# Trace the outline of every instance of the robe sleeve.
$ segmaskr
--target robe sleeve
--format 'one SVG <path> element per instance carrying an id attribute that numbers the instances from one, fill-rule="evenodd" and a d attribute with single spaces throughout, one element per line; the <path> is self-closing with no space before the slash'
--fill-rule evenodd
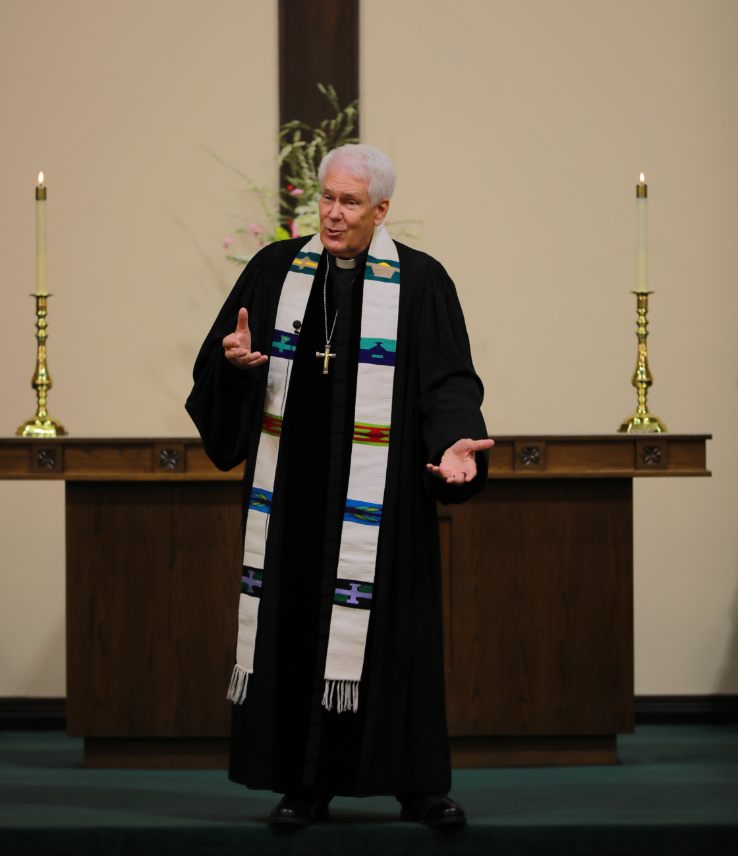
<path id="1" fill-rule="evenodd" d="M 269 254 L 266 247 L 251 260 L 237 281 L 216 319 L 198 354 L 193 371 L 194 385 L 185 405 L 203 440 L 205 451 L 219 470 L 231 470 L 246 459 L 250 436 L 255 420 L 261 374 L 268 370 L 269 362 L 256 368 L 244 370 L 236 368 L 225 358 L 222 342 L 224 337 L 235 331 L 239 309 L 244 306 L 248 311 L 253 350 L 269 353 L 269 343 L 263 341 L 265 325 L 262 321 L 266 307 L 266 292 L 270 270 Z"/>
<path id="2" fill-rule="evenodd" d="M 428 267 L 418 326 L 420 409 L 423 416 L 423 436 L 428 454 L 428 462 L 438 464 L 447 448 L 460 439 L 486 439 L 488 435 L 480 408 L 483 400 L 483 385 L 474 369 L 465 322 L 454 284 L 442 266 L 431 259 Z M 462 503 L 482 490 L 487 478 L 488 452 L 476 454 L 477 475 L 471 482 L 461 485 L 451 485 L 425 471 L 427 491 L 444 504 Z"/>

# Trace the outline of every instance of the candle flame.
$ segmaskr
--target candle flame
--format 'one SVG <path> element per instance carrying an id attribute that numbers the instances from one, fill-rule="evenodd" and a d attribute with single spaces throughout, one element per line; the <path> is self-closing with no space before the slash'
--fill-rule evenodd
<path id="1" fill-rule="evenodd" d="M 645 177 L 643 173 L 641 171 L 640 176 L 640 182 L 643 183 L 645 182 Z"/>
<path id="2" fill-rule="evenodd" d="M 40 172 L 38 178 L 39 185 L 42 185 L 43 183 L 44 178 L 43 176 L 43 172 Z"/>

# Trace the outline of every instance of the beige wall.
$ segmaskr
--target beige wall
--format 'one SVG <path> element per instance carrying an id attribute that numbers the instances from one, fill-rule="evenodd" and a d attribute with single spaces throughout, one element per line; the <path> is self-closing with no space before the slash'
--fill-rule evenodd
<path id="1" fill-rule="evenodd" d="M 486 385 L 485 415 L 490 432 L 606 433 L 636 407 L 630 380 L 636 358 L 635 319 L 635 184 L 642 169 L 648 178 L 651 309 L 650 363 L 656 380 L 650 402 L 672 432 L 713 432 L 707 459 L 715 474 L 711 480 L 653 480 L 635 482 L 636 689 L 640 694 L 738 692 L 738 397 L 738 303 L 736 245 L 738 153 L 738 3 L 698 0 L 537 0 L 363 0 L 361 30 L 362 137 L 392 155 L 400 178 L 390 216 L 425 218 L 421 247 L 440 259 L 455 279 L 466 314 L 476 366 Z"/>
<path id="2" fill-rule="evenodd" d="M 29 385 L 34 357 L 32 290 L 35 282 L 33 186 L 41 168 L 48 182 L 48 267 L 51 298 L 49 352 L 55 386 L 50 396 L 51 411 L 76 436 L 192 435 L 196 433 L 183 407 L 197 349 L 239 270 L 224 259 L 223 238 L 239 224 L 236 213 L 252 220 L 258 209 L 240 190 L 247 184 L 203 151 L 203 144 L 262 183 L 276 182 L 274 158 L 278 110 L 276 4 L 259 0 L 211 0 L 207 3 L 181 0 L 17 0 L 0 4 L 0 119 L 3 129 L 3 156 L 0 160 L 0 256 L 3 266 L 0 324 L 0 433 L 7 435 L 33 413 L 34 399 Z M 63 485 L 0 483 L 0 695 L 63 695 L 65 691 Z M 38 521 L 43 521 L 44 535 L 38 538 Z"/>
<path id="3" fill-rule="evenodd" d="M 634 362 L 635 180 L 645 170 L 650 194 L 651 364 L 656 380 L 651 404 L 673 431 L 711 431 L 711 480 L 658 480 L 636 483 L 636 679 L 638 693 L 738 692 L 738 451 L 735 447 L 738 343 L 734 205 L 738 181 L 736 112 L 738 5 L 734 2 L 494 2 L 490 0 L 362 0 L 363 137 L 393 156 L 400 178 L 392 215 L 424 218 L 421 247 L 441 259 L 457 282 L 486 394 L 485 414 L 492 432 L 608 433 L 635 405 L 629 381 Z M 3 140 L 0 250 L 4 265 L 0 330 L 1 387 L 0 432 L 7 435 L 32 412 L 33 326 L 33 189 L 38 169 L 47 172 L 49 192 L 50 361 L 57 385 L 51 395 L 52 411 L 78 436 L 193 434 L 182 405 L 198 343 L 236 275 L 219 246 L 242 213 L 249 220 L 257 211 L 239 191 L 244 183 L 202 151 L 203 143 L 265 184 L 275 179 L 273 139 L 277 121 L 276 2 L 241 0 L 126 2 L 5 0 L 0 6 L 0 70 Z M 63 695 L 63 486 L 0 482 L 0 695 Z M 41 518 L 47 530 L 39 539 L 32 524 Z"/>

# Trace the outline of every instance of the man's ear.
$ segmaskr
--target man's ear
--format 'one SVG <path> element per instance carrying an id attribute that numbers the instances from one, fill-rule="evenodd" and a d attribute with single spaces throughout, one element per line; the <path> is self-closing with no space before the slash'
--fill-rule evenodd
<path id="1" fill-rule="evenodd" d="M 376 207 L 374 223 L 375 227 L 381 225 L 386 216 L 389 209 L 390 201 L 387 197 L 380 201 Z"/>

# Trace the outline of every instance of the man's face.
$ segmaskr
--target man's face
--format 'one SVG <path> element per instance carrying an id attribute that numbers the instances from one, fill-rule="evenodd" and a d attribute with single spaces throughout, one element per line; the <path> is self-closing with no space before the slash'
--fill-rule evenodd
<path id="1" fill-rule="evenodd" d="M 320 238 L 326 249 L 334 255 L 344 258 L 352 258 L 361 252 L 370 244 L 373 234 L 374 228 L 382 223 L 389 207 L 389 200 L 385 198 L 375 206 L 371 205 L 368 190 L 368 182 L 357 178 L 348 173 L 329 168 L 324 179 L 319 207 L 320 221 Z"/>

